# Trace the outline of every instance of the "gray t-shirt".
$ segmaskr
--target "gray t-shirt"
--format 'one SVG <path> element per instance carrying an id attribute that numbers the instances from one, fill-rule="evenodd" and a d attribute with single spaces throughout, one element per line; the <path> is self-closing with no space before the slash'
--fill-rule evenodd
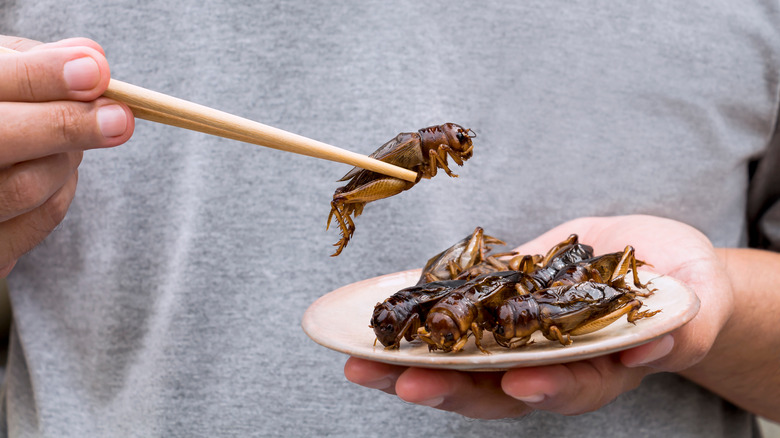
<path id="1" fill-rule="evenodd" d="M 697 385 L 673 374 L 654 375 L 601 410 L 572 418 L 540 412 L 518 420 L 478 421 L 402 402 L 393 396 L 347 383 L 341 370 L 346 356 L 317 346 L 299 328 L 303 311 L 319 296 L 344 284 L 417 266 L 479 226 L 515 246 L 568 219 L 584 215 L 650 214 L 681 220 L 703 231 L 718 246 L 739 246 L 748 243 L 747 209 L 750 162 L 764 156 L 775 132 L 780 62 L 780 15 L 774 1 L 588 2 L 386 2 L 128 1 L 0 0 L 0 31 L 46 42 L 72 36 L 91 37 L 104 46 L 115 78 L 223 110 L 358 152 L 369 153 L 398 133 L 445 122 L 459 123 L 476 131 L 474 156 L 453 180 L 442 174 L 396 197 L 367 205 L 352 242 L 339 257 L 330 258 L 338 230 L 324 231 L 332 194 L 349 167 L 141 121 L 132 140 L 120 148 L 86 152 L 80 171 L 79 190 L 66 219 L 46 241 L 20 261 L 8 280 L 15 317 L 2 400 L 2 420 L 11 436 L 330 436 L 747 437 L 755 433 L 753 417 Z"/>

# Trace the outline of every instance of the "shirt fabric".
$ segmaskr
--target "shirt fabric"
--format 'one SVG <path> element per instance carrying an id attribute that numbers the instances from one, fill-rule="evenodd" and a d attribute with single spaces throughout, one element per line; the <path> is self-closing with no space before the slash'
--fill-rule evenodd
<path id="1" fill-rule="evenodd" d="M 643 213 L 676 219 L 702 230 L 718 247 L 746 246 L 751 229 L 759 242 L 780 235 L 771 190 L 749 187 L 773 171 L 760 161 L 778 150 L 775 137 L 780 63 L 777 4 L 768 1 L 612 2 L 424 2 L 128 1 L 0 0 L 0 31 L 46 42 L 74 36 L 92 37 L 105 48 L 114 78 L 213 107 L 366 155 L 397 134 L 451 121 L 476 131 L 474 155 L 451 179 L 442 173 L 397 196 L 367 205 L 350 244 L 339 257 L 330 257 L 339 230 L 324 228 L 336 182 L 351 167 L 141 121 L 129 143 L 113 149 L 87 151 L 79 171 L 79 188 L 66 219 L 39 247 L 21 259 L 8 279 L 15 318 L 2 397 L 2 431 L 10 436 L 84 437 L 89 436 L 354 436 L 749 437 L 757 433 L 753 416 L 674 373 L 653 375 L 597 412 L 569 417 L 539 411 L 520 419 L 481 421 L 402 402 L 393 396 L 351 384 L 343 378 L 344 355 L 314 344 L 299 327 L 304 310 L 320 295 L 354 281 L 422 266 L 427 259 L 479 227 L 515 246 L 564 221 L 580 216 Z M 748 193 L 751 189 L 752 222 L 748 224 Z"/>

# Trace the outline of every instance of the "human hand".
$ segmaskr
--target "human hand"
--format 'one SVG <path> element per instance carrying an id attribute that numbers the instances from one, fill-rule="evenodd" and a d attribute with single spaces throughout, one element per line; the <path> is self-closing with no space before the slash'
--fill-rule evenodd
<path id="1" fill-rule="evenodd" d="M 593 246 L 596 254 L 621 251 L 629 244 L 635 248 L 637 258 L 649 262 L 657 273 L 673 277 L 691 287 L 701 299 L 700 312 L 691 322 L 661 339 L 621 352 L 586 360 L 556 365 L 513 369 L 505 372 L 476 373 L 395 366 L 352 357 L 345 364 L 345 376 L 352 382 L 393 394 L 406 401 L 458 413 L 468 417 L 490 419 L 522 416 L 536 409 L 571 415 L 597 410 L 623 393 L 635 388 L 647 374 L 664 371 L 677 372 L 695 365 L 706 355 L 731 313 L 733 296 L 729 279 L 709 240 L 694 228 L 675 221 L 649 216 L 624 216 L 604 218 L 582 218 L 561 225 L 517 249 L 520 253 L 529 254 L 542 253 L 574 232 L 582 242 Z"/>
<path id="2" fill-rule="evenodd" d="M 131 138 L 135 122 L 128 107 L 101 96 L 110 81 L 109 65 L 100 46 L 91 40 L 78 38 L 45 44 L 19 38 L 0 36 L 0 46 L 16 50 L 22 53 L 0 53 L 0 171 L 0 278 L 6 277 L 20 256 L 42 241 L 64 217 L 74 195 L 77 181 L 77 169 L 85 149 L 117 146 Z"/>

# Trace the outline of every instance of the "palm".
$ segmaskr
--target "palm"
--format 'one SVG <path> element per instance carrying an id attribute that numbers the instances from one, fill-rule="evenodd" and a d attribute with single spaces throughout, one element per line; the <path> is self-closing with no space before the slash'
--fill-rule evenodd
<path id="1" fill-rule="evenodd" d="M 692 227 L 672 220 L 649 216 L 634 215 L 604 218 L 580 218 L 557 227 L 517 249 L 522 252 L 543 251 L 544 245 L 549 247 L 569 234 L 574 233 L 578 234 L 581 242 L 592 245 L 596 254 L 623 250 L 627 244 L 635 247 L 637 258 L 649 263 L 651 269 L 661 274 L 671 276 L 692 288 L 698 295 L 702 303 L 700 313 L 689 326 L 678 331 L 675 335 L 677 345 L 694 343 L 699 356 L 714 342 L 714 334 L 707 336 L 706 332 L 713 333 L 710 327 L 703 331 L 699 326 L 702 321 L 720 328 L 727 318 L 731 307 L 731 296 L 728 278 L 719 261 L 709 240 L 701 233 Z M 686 357 L 674 363 L 667 363 L 665 369 L 675 371 L 698 361 L 701 357 Z"/>

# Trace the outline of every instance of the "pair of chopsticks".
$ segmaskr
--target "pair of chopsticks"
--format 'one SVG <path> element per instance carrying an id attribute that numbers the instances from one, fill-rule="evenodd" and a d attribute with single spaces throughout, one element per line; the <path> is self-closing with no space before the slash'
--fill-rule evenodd
<path id="1" fill-rule="evenodd" d="M 155 122 L 226 138 L 308 156 L 347 164 L 412 182 L 418 177 L 416 172 L 305 137 L 234 115 L 117 80 L 112 78 L 103 96 L 122 102 L 129 106 L 135 117 Z M 10 54 L 21 53 L 12 49 L 0 47 L 0 53 Z"/>

